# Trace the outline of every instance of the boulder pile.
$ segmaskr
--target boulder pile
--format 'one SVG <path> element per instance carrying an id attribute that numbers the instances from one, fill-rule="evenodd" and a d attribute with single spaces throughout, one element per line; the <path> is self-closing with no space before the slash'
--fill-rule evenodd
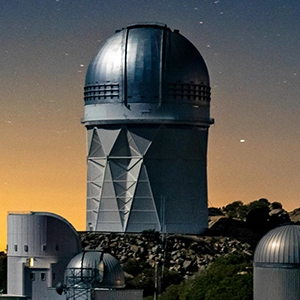
<path id="1" fill-rule="evenodd" d="M 170 271 L 175 271 L 184 276 L 189 276 L 211 263 L 218 257 L 231 253 L 244 253 L 252 258 L 253 252 L 249 244 L 230 237 L 210 236 L 174 235 L 160 235 L 159 233 L 151 231 L 147 231 L 140 234 L 102 234 L 91 232 L 84 232 L 80 233 L 83 247 L 86 250 L 93 249 L 102 250 L 113 255 L 124 265 L 128 260 L 133 259 L 142 263 L 146 263 L 153 267 L 156 265 L 162 266 Z"/>

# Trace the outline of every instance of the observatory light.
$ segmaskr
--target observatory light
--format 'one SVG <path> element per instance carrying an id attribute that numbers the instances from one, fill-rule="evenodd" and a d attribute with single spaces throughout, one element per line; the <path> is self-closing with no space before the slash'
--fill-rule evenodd
<path id="1" fill-rule="evenodd" d="M 29 267 L 33 267 L 34 265 L 34 258 L 29 258 Z"/>

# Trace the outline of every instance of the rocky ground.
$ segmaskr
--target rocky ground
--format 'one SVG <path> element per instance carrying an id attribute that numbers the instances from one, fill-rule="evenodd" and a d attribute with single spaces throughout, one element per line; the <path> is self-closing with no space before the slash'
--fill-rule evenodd
<path id="1" fill-rule="evenodd" d="M 82 244 L 85 250 L 94 249 L 103 250 L 115 256 L 123 265 L 131 259 L 149 264 L 150 266 L 154 266 L 155 264 L 162 265 L 169 270 L 179 272 L 182 276 L 191 275 L 212 262 L 218 257 L 230 253 L 242 253 L 252 257 L 253 251 L 250 244 L 246 243 L 234 238 L 219 236 L 202 236 L 180 235 L 172 235 L 160 236 L 150 231 L 140 235 L 134 234 L 119 235 L 113 234 L 81 233 Z"/>
<path id="2" fill-rule="evenodd" d="M 210 216 L 209 227 L 207 231 L 202 235 L 197 236 L 193 235 L 162 235 L 153 231 L 147 231 L 140 234 L 106 234 L 91 232 L 83 232 L 79 233 L 81 237 L 83 247 L 85 250 L 94 249 L 102 250 L 112 254 L 120 261 L 123 266 L 130 261 L 135 261 L 152 266 L 158 265 L 163 266 L 170 271 L 175 271 L 184 276 L 188 276 L 193 274 L 214 261 L 217 257 L 232 253 L 242 253 L 252 258 L 255 247 L 262 236 L 262 233 L 258 233 L 250 229 L 245 222 L 223 216 Z M 300 208 L 289 213 L 290 220 L 295 223 L 300 224 Z M 273 214 L 281 215 L 281 211 L 274 212 Z"/>

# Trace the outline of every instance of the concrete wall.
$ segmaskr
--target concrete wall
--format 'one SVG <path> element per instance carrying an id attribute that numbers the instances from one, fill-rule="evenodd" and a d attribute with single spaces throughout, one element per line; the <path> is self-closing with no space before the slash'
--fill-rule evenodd
<path id="1" fill-rule="evenodd" d="M 143 298 L 143 290 L 106 290 L 96 289 L 92 291 L 92 295 L 91 299 L 94 300 L 101 300 L 103 299 L 108 300 L 142 300 Z"/>

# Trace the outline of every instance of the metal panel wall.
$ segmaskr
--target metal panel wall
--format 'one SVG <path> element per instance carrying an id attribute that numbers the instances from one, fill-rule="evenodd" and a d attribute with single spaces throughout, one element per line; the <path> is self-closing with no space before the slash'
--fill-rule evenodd
<path id="1" fill-rule="evenodd" d="M 267 299 L 278 300 L 299 300 L 300 294 L 300 266 L 293 268 L 292 266 L 289 268 L 278 268 L 269 266 L 271 267 L 266 268 L 256 267 L 254 269 L 254 300 L 263 300 Z"/>
<path id="2" fill-rule="evenodd" d="M 139 232 L 149 229 L 160 231 L 195 234 L 203 232 L 207 225 L 207 197 L 206 164 L 207 135 L 208 131 L 204 128 L 192 126 L 170 126 L 158 125 L 145 126 L 124 125 L 120 126 L 101 127 L 92 129 L 93 133 L 88 135 L 91 140 L 89 141 L 87 201 L 87 230 L 92 230 L 106 232 Z"/>

